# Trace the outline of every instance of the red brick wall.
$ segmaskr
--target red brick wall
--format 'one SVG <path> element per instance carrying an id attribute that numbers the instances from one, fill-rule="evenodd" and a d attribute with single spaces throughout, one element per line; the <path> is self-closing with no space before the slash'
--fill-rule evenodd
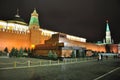
<path id="1" fill-rule="evenodd" d="M 90 50 L 100 52 L 106 52 L 105 45 L 97 45 L 93 43 L 85 43 L 85 46 L 87 50 Z"/>
<path id="2" fill-rule="evenodd" d="M 14 47 L 17 48 L 18 48 L 18 49 L 22 47 L 23 48 L 27 47 L 26 48 L 30 47 L 30 33 L 21 32 L 21 33 L 18 31 L 14 31 L 7 30 L 3 31 L 0 31 L 0 50 L 4 50 L 5 47 L 8 47 L 8 50 L 12 50 L 10 49 Z"/>
<path id="3" fill-rule="evenodd" d="M 52 37 L 48 36 L 40 35 L 40 44 L 45 44 L 45 40 L 47 40 L 51 38 Z"/>
<path id="4" fill-rule="evenodd" d="M 40 43 L 40 40 L 41 36 L 40 38 L 41 32 L 40 30 L 36 30 L 32 29 L 34 30 L 30 30 L 30 41 L 31 45 L 36 45 Z"/>
<path id="5" fill-rule="evenodd" d="M 111 44 L 110 47 L 110 51 L 116 53 L 118 53 L 118 44 Z"/>

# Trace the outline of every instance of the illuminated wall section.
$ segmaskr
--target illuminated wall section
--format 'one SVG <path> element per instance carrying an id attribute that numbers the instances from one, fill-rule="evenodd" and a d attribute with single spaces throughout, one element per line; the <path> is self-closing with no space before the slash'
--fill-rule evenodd
<path id="1" fill-rule="evenodd" d="M 85 46 L 87 50 L 90 50 L 100 52 L 106 52 L 105 45 L 99 45 L 92 43 L 86 43 Z"/>
<path id="2" fill-rule="evenodd" d="M 7 22 L 5 21 L 1 21 L 0 19 L 0 29 L 6 29 L 7 25 Z"/>
<path id="3" fill-rule="evenodd" d="M 30 34 L 28 28 L 28 26 L 14 23 L 8 22 L 8 23 L 5 21 L 0 21 L 0 50 L 4 50 L 5 47 L 8 47 L 9 50 L 11 50 L 11 48 L 16 47 L 14 48 L 18 48 L 18 49 L 22 47 L 23 48 L 27 47 L 26 48 L 30 47 Z"/>
<path id="4" fill-rule="evenodd" d="M 56 34 L 57 32 L 44 29 L 40 29 L 41 33 L 40 42 L 40 44 L 45 44 L 45 40 L 47 40 L 51 38 L 53 34 Z"/>
<path id="5" fill-rule="evenodd" d="M 18 48 L 18 49 L 22 47 L 22 48 L 26 48 L 24 47 L 29 48 L 30 46 L 30 33 L 26 32 L 27 33 L 18 31 L 4 30 L 6 31 L 0 31 L 0 50 L 4 50 L 5 47 L 8 47 L 9 50 L 11 50 L 11 48 L 16 47 L 14 48 Z"/>
<path id="6" fill-rule="evenodd" d="M 3 29 L 14 30 L 26 32 L 28 30 L 28 26 L 14 23 L 4 21 L 0 21 L 0 29 Z"/>
<path id="7" fill-rule="evenodd" d="M 116 44 L 111 44 L 110 47 L 110 51 L 116 53 L 120 52 L 119 51 L 118 46 L 120 45 Z"/>
<path id="8" fill-rule="evenodd" d="M 118 44 L 118 53 L 120 53 L 120 44 Z"/>
<path id="9" fill-rule="evenodd" d="M 14 30 L 22 31 L 26 32 L 28 30 L 28 26 L 18 24 L 14 24 L 15 26 Z"/>
<path id="10" fill-rule="evenodd" d="M 71 40 L 83 42 L 86 42 L 86 39 L 85 38 L 81 38 L 76 36 L 68 35 L 67 33 L 67 38 Z"/>

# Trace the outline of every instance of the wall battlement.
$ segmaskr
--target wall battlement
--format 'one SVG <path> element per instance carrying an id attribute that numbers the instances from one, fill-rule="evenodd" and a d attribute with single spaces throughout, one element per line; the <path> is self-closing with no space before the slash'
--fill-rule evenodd
<path id="1" fill-rule="evenodd" d="M 2 29 L 0 29 L 0 32 L 6 32 L 13 33 L 22 34 L 26 34 L 30 33 L 29 29 L 28 31 L 24 31 L 14 30 Z"/>

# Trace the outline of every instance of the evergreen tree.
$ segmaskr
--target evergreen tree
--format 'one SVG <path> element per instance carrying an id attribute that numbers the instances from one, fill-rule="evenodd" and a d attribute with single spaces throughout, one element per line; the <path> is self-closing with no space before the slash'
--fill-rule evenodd
<path id="1" fill-rule="evenodd" d="M 73 50 L 71 56 L 73 58 L 75 58 L 75 54 Z"/>
<path id="2" fill-rule="evenodd" d="M 49 59 L 53 59 L 53 52 L 50 50 L 48 53 L 48 57 Z"/>
<path id="3" fill-rule="evenodd" d="M 11 57 L 14 56 L 15 52 L 15 48 L 13 47 L 10 52 L 9 56 Z"/>
<path id="4" fill-rule="evenodd" d="M 32 57 L 36 56 L 34 54 L 34 49 L 32 47 L 31 51 L 30 55 L 31 53 L 31 57 Z"/>
<path id="5" fill-rule="evenodd" d="M 86 51 L 82 51 L 82 54 L 81 52 L 83 59 L 86 55 Z"/>
<path id="6" fill-rule="evenodd" d="M 3 52 L 1 50 L 0 52 L 0 56 L 2 56 Z"/>
<path id="7" fill-rule="evenodd" d="M 26 49 L 25 47 L 24 52 L 27 53 L 27 48 Z"/>
<path id="8" fill-rule="evenodd" d="M 27 52 L 29 57 L 32 57 L 32 53 L 29 47 Z"/>
<path id="9" fill-rule="evenodd" d="M 53 55 L 53 59 L 57 60 L 56 59 L 58 58 L 58 54 L 57 56 L 56 52 L 55 51 Z"/>
<path id="10" fill-rule="evenodd" d="M 16 58 L 18 55 L 18 49 L 16 48 L 14 54 Z"/>
<path id="11" fill-rule="evenodd" d="M 18 50 L 16 48 L 12 48 L 12 49 L 9 56 L 11 57 L 15 56 L 13 57 L 17 57 L 18 54 Z"/>
<path id="12" fill-rule="evenodd" d="M 8 49 L 9 48 L 5 47 L 4 52 L 7 53 L 8 53 Z"/>
<path id="13" fill-rule="evenodd" d="M 23 55 L 23 48 L 20 48 L 20 49 L 17 56 L 20 57 L 24 56 Z"/>

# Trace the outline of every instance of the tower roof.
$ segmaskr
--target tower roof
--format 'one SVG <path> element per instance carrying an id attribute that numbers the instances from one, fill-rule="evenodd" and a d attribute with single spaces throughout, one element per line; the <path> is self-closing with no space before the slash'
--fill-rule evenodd
<path id="1" fill-rule="evenodd" d="M 29 24 L 30 28 L 36 27 L 34 28 L 37 29 L 39 28 L 39 23 L 38 14 L 35 8 L 34 10 L 31 14 L 31 16 Z"/>
<path id="2" fill-rule="evenodd" d="M 106 31 L 110 31 L 109 27 L 108 20 L 106 20 Z"/>
<path id="3" fill-rule="evenodd" d="M 33 12 L 31 15 L 32 16 L 38 16 L 38 14 L 35 8 Z"/>
<path id="4" fill-rule="evenodd" d="M 108 20 L 106 20 L 106 44 L 111 44 L 112 42 L 111 37 L 111 33 L 109 27 Z"/>

